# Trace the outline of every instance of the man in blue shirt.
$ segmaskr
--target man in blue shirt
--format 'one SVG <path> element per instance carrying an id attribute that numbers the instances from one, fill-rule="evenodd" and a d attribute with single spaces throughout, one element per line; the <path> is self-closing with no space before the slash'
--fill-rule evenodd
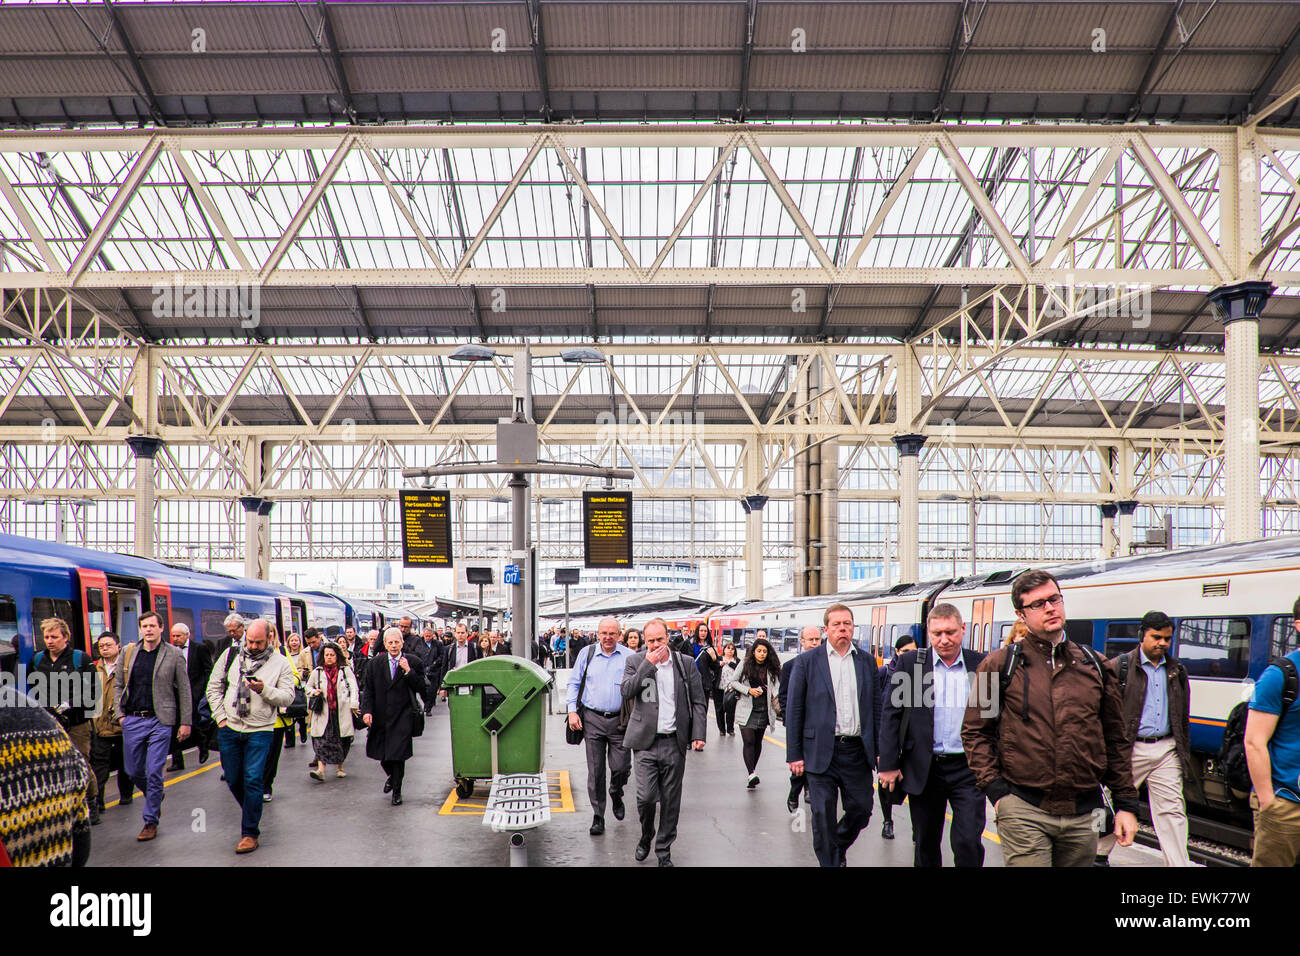
<path id="1" fill-rule="evenodd" d="M 1268 666 L 1255 685 L 1249 709 L 1244 742 L 1250 776 L 1258 804 L 1252 867 L 1293 867 L 1300 849 L 1300 706 L 1292 703 L 1282 715 L 1285 676 L 1279 666 Z M 1293 608 L 1293 626 L 1300 635 L 1300 599 Z M 1286 659 L 1300 669 L 1300 649 L 1286 655 Z"/>
<path id="2" fill-rule="evenodd" d="M 631 755 L 625 747 L 619 721 L 623 699 L 621 687 L 627 660 L 633 652 L 619 641 L 621 630 L 619 622 L 612 616 L 599 621 L 596 640 L 579 651 L 568 683 L 567 700 L 568 721 L 571 728 L 583 730 L 588 772 L 588 794 L 594 814 L 589 833 L 594 836 L 603 834 L 606 796 L 606 764 L 610 772 L 609 796 L 614 817 L 621 821 L 626 813 L 622 794 L 631 774 Z"/>

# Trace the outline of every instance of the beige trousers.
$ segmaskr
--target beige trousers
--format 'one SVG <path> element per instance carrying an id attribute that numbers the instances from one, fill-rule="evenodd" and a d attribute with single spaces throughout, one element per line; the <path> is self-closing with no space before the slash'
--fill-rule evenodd
<path id="1" fill-rule="evenodd" d="M 1173 736 L 1150 744 L 1135 740 L 1133 747 L 1132 770 L 1135 787 L 1146 781 L 1150 811 L 1165 864 L 1169 867 L 1188 867 L 1192 865 L 1187 848 L 1188 824 L 1183 794 L 1182 768 L 1177 753 Z M 1107 834 L 1099 841 L 1098 855 L 1108 855 L 1117 842 L 1114 834 Z"/>

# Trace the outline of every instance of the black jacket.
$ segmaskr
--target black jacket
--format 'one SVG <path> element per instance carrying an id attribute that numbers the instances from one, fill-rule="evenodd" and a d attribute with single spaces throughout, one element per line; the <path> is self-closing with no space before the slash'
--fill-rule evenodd
<path id="1" fill-rule="evenodd" d="M 188 645 L 187 666 L 187 675 L 191 690 L 191 712 L 187 715 L 180 715 L 182 723 L 193 727 L 197 726 L 197 717 L 199 702 L 206 699 L 206 688 L 214 662 L 210 654 L 209 645 L 196 641 L 191 637 Z"/>
<path id="2" fill-rule="evenodd" d="M 711 696 L 717 691 L 721 668 L 720 656 L 716 658 L 712 657 L 708 652 L 711 645 L 702 645 L 695 659 L 696 666 L 701 678 L 706 697 Z"/>
<path id="3" fill-rule="evenodd" d="M 1190 745 L 1190 688 L 1188 674 L 1184 666 L 1169 654 L 1163 666 L 1167 681 L 1166 692 L 1170 726 L 1182 771 L 1185 793 L 1202 800 L 1200 780 L 1193 763 Z M 1147 674 L 1142 666 L 1141 648 L 1137 647 L 1126 654 L 1107 660 L 1104 665 L 1119 686 L 1121 673 L 1127 670 L 1122 687 L 1123 718 L 1126 737 L 1130 745 L 1136 740 L 1148 684 Z M 1129 660 L 1126 668 L 1123 664 L 1124 658 Z"/>
<path id="4" fill-rule="evenodd" d="M 919 795 L 925 787 L 933 757 L 934 717 L 933 676 L 935 651 L 928 647 L 920 651 L 908 651 L 897 658 L 897 665 L 882 682 L 883 697 L 880 726 L 879 771 L 902 770 L 902 788 L 910 795 Z M 964 647 L 961 652 L 968 677 L 972 677 L 985 654 Z M 903 727 L 904 717 L 910 712 L 905 733 Z"/>
<path id="5" fill-rule="evenodd" d="M 414 714 L 410 692 L 421 695 L 427 692 L 424 677 L 425 670 L 423 658 L 409 654 L 405 655 L 410 666 L 409 675 L 398 668 L 395 676 L 390 676 L 389 655 L 385 652 L 372 659 L 366 669 L 365 680 L 361 687 L 361 712 L 372 716 L 372 722 L 367 733 L 366 752 L 368 757 L 378 760 L 405 760 L 413 756 L 412 737 L 412 721 Z"/>
<path id="6" fill-rule="evenodd" d="M 47 710 L 65 729 L 78 726 L 89 720 L 98 686 L 97 671 L 90 654 L 74 650 L 70 643 L 56 660 L 48 649 L 39 651 L 29 678 L 30 695 Z M 54 675 L 62 673 L 80 675 L 80 687 L 75 686 L 77 679 L 70 677 L 59 678 Z M 81 661 L 78 667 L 73 660 Z M 71 706 L 75 703 L 82 706 Z"/>

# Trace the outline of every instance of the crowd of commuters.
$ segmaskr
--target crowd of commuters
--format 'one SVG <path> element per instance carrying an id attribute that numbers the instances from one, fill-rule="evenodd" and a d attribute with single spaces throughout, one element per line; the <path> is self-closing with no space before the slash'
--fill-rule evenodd
<path id="1" fill-rule="evenodd" d="M 1169 652 L 1175 623 L 1159 610 L 1141 619 L 1137 647 L 1109 661 L 1064 637 L 1065 600 L 1053 575 L 1033 570 L 1017 577 L 1010 594 L 1017 622 L 1004 645 L 986 656 L 963 646 L 967 627 L 955 605 L 939 603 L 927 613 L 924 647 L 905 634 L 886 665 L 853 643 L 853 610 L 840 603 L 825 609 L 822 627 L 803 627 L 798 654 L 783 663 L 762 630 L 745 648 L 714 640 L 706 626 L 675 634 L 658 618 L 637 631 L 606 617 L 593 632 L 557 627 L 537 638 L 534 659 L 569 671 L 566 697 L 569 728 L 583 737 L 593 837 L 605 833 L 607 808 L 621 822 L 633 773 L 640 835 L 634 856 L 671 866 L 688 752 L 704 750 L 710 702 L 720 737 L 740 731 L 746 788 L 756 790 L 763 739 L 776 721 L 785 723 L 790 812 L 807 799 L 814 855 L 822 866 L 843 866 L 879 795 L 886 839 L 894 839 L 892 807 L 908 803 L 916 867 L 940 867 L 946 820 L 953 863 L 962 868 L 983 865 L 986 805 L 990 802 L 1006 866 L 1104 866 L 1112 847 L 1134 841 L 1139 784 L 1146 783 L 1155 831 L 1167 866 L 1189 866 L 1185 791 L 1198 785 L 1191 761 L 1189 674 Z M 258 849 L 263 805 L 270 800 L 283 749 L 311 739 L 311 779 L 342 778 L 355 735 L 366 727 L 366 756 L 381 763 L 391 804 L 401 806 L 405 767 L 425 714 L 437 705 L 445 673 L 485 656 L 511 653 L 501 633 L 456 626 L 415 634 L 409 617 L 382 632 L 347 630 L 332 640 L 315 628 L 282 638 L 267 620 L 228 616 L 223 639 L 200 643 L 178 622 L 163 640 L 164 621 L 148 611 L 138 618 L 139 638 L 125 643 L 111 631 L 98 636 L 95 659 L 71 646 L 71 628 L 62 618 L 45 619 L 30 671 L 69 696 L 20 707 L 16 690 L 0 687 L 0 819 L 19 820 L 18 796 L 53 822 L 48 833 L 11 825 L 0 833 L 0 859 L 20 864 L 84 863 L 113 773 L 123 807 L 143 792 L 141 842 L 157 838 L 166 770 L 180 771 L 192 746 L 201 765 L 217 749 L 227 786 L 242 810 L 237 854 Z M 1255 865 L 1293 866 L 1300 848 L 1300 707 L 1295 706 L 1298 650 L 1265 668 L 1250 700 L 1243 738 L 1256 811 Z M 18 795 L 18 780 L 41 781 Z"/>

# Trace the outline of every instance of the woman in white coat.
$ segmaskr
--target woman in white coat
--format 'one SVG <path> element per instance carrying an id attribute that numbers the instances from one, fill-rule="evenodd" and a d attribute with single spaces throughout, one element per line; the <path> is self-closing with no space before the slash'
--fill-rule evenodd
<path id="1" fill-rule="evenodd" d="M 322 648 L 321 664 L 313 669 L 307 687 L 308 708 L 311 716 L 310 733 L 317 761 L 309 776 L 323 783 L 325 764 L 337 764 L 336 776 L 342 778 L 347 776 L 343 766 L 348 754 L 354 735 L 352 712 L 359 706 L 359 690 L 351 669 L 343 665 L 343 658 L 335 644 L 325 643 Z"/>
<path id="2" fill-rule="evenodd" d="M 764 731 L 780 716 L 778 696 L 780 673 L 780 665 L 775 649 L 765 637 L 757 637 L 747 651 L 730 684 L 730 688 L 738 693 L 735 717 L 742 736 L 744 761 L 748 775 L 748 788 L 752 790 L 759 784 L 759 778 L 755 771 L 761 753 Z"/>

